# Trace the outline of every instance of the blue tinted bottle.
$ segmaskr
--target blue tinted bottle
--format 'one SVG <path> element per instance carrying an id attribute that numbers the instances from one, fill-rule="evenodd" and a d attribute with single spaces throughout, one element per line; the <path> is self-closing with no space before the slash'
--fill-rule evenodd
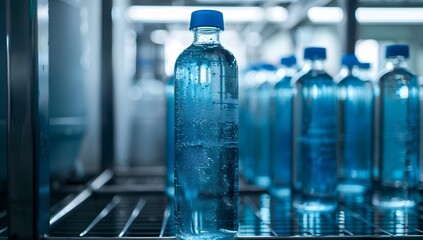
<path id="1" fill-rule="evenodd" d="M 253 147 L 255 144 L 255 132 L 251 129 L 254 129 L 254 121 L 253 115 L 251 109 L 252 102 L 251 101 L 251 96 L 255 88 L 255 78 L 257 71 L 257 66 L 253 65 L 248 68 L 243 75 L 243 79 L 240 83 L 239 102 L 240 100 L 239 113 L 239 154 L 243 177 L 249 182 L 253 182 L 254 174 L 254 165 L 253 156 L 254 154 Z"/>
<path id="2" fill-rule="evenodd" d="M 253 96 L 252 101 L 255 101 L 255 108 L 253 109 L 254 119 L 255 143 L 253 146 L 254 152 L 254 182 L 259 186 L 265 188 L 270 187 L 271 181 L 270 175 L 271 163 L 271 142 L 270 121 L 272 109 L 271 108 L 271 99 L 273 94 L 274 88 L 276 68 L 270 64 L 264 63 L 260 65 L 260 69 L 256 75 L 258 85 Z"/>
<path id="3" fill-rule="evenodd" d="M 406 60 L 409 56 L 409 47 L 406 45 L 391 45 L 386 48 L 386 54 L 387 62 L 385 70 L 383 71 L 379 80 L 380 98 L 378 106 L 378 112 L 380 121 L 378 125 L 379 130 L 379 134 L 378 138 L 379 144 L 378 154 L 379 158 L 379 177 L 378 181 L 380 194 L 375 195 L 373 201 L 374 204 L 381 207 L 414 207 L 417 203 L 417 191 L 419 183 L 420 171 L 420 96 L 418 79 L 408 68 Z"/>
<path id="4" fill-rule="evenodd" d="M 338 156 L 339 164 L 339 183 L 338 188 L 339 192 L 349 195 L 356 194 L 362 198 L 363 194 L 370 189 L 372 180 L 371 176 L 373 157 L 373 84 L 366 79 L 362 79 L 360 73 L 360 64 L 355 55 L 345 55 L 342 59 L 342 68 L 339 75 L 338 90 L 339 112 Z"/>
<path id="5" fill-rule="evenodd" d="M 219 33 L 224 29 L 222 12 L 210 10 L 200 10 L 192 13 L 191 18 L 190 28 L 194 33 L 194 43 L 183 51 L 178 58 L 175 65 L 175 212 L 175 231 L 177 239 L 231 239 L 235 237 L 238 229 L 238 69 L 236 60 L 230 52 L 221 46 L 219 39 Z"/>
<path id="6" fill-rule="evenodd" d="M 291 80 L 297 72 L 296 60 L 295 56 L 289 56 L 291 57 L 282 58 L 281 63 L 282 67 L 279 72 L 280 79 L 275 85 L 273 99 L 274 113 L 271 119 L 271 127 L 270 131 L 272 136 L 271 173 L 271 191 L 274 196 L 281 197 L 285 197 L 290 195 L 291 191 L 292 151 L 292 102 L 293 90 L 291 84 Z"/>
<path id="7" fill-rule="evenodd" d="M 174 115 L 175 114 L 174 107 L 174 77 L 171 77 L 165 86 L 166 98 L 167 105 L 166 124 L 166 193 L 169 197 L 173 198 L 174 194 L 174 160 L 175 156 L 174 145 Z"/>
<path id="8" fill-rule="evenodd" d="M 336 85 L 332 78 L 324 70 L 324 61 L 326 58 L 326 48 L 321 48 L 313 47 L 304 49 L 304 58 L 306 62 L 300 76 L 296 77 L 293 81 L 295 85 L 294 108 L 294 154 L 293 159 L 294 169 L 293 176 L 295 186 L 299 188 L 299 194 L 294 200 L 294 206 L 298 209 L 308 211 L 330 211 L 335 209 L 337 205 L 336 193 L 337 177 L 337 158 L 336 154 L 337 140 L 337 102 Z"/>

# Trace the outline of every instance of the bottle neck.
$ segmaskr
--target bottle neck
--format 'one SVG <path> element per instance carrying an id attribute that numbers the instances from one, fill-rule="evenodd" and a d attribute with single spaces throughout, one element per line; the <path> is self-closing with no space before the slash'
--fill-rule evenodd
<path id="1" fill-rule="evenodd" d="M 297 66 L 294 65 L 294 66 L 287 67 L 285 70 L 285 72 L 284 76 L 287 77 L 293 77 L 298 71 Z"/>
<path id="2" fill-rule="evenodd" d="M 405 58 L 402 56 L 395 56 L 397 57 L 388 58 L 388 62 L 386 64 L 386 69 L 390 70 L 398 68 L 408 68 L 407 62 Z"/>
<path id="3" fill-rule="evenodd" d="M 345 76 L 345 77 L 349 76 L 353 76 L 358 77 L 360 75 L 360 71 L 359 67 L 355 66 L 347 66 L 343 65 L 340 71 L 341 75 Z"/>
<path id="4" fill-rule="evenodd" d="M 324 71 L 324 60 L 320 59 L 316 59 L 310 60 L 312 59 L 307 59 L 304 65 L 304 70 L 309 71 L 311 70 L 316 71 Z"/>
<path id="5" fill-rule="evenodd" d="M 194 40 L 193 44 L 195 45 L 210 44 L 220 44 L 220 37 L 219 35 L 221 31 L 219 28 L 211 27 L 199 27 L 195 29 L 194 30 Z"/>

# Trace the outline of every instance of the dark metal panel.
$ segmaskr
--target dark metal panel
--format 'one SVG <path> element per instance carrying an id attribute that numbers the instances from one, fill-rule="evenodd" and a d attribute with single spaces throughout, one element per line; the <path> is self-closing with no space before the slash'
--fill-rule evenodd
<path id="1" fill-rule="evenodd" d="M 36 239 L 48 233 L 49 207 L 49 173 L 48 150 L 48 0 L 7 0 L 8 54 L 8 168 L 8 191 L 9 195 L 8 206 L 9 230 L 9 239 Z"/>
<path id="2" fill-rule="evenodd" d="M 113 31 L 112 24 L 112 15 L 113 0 L 103 0 L 101 3 L 101 76 L 101 141 L 101 166 L 103 170 L 113 167 L 113 161 L 115 153 L 114 134 L 114 93 L 113 86 L 112 53 L 112 35 Z"/>
<path id="3" fill-rule="evenodd" d="M 7 93 L 6 89 L 7 83 L 7 68 L 6 41 L 6 1 L 0 1 L 0 199 L 0 203 L 6 202 L 6 189 L 7 167 L 7 152 L 6 154 L 7 146 L 7 124 L 6 120 L 7 116 Z M 6 206 L 0 205 L 0 212 L 5 210 Z M 0 224 L 0 231 L 5 227 Z"/>
<path id="4" fill-rule="evenodd" d="M 342 41 L 343 53 L 354 54 L 355 50 L 355 44 L 357 40 L 357 30 L 358 24 L 355 15 L 356 10 L 358 6 L 358 1 L 343 0 L 339 0 L 339 4 L 343 11 L 343 15 L 344 15 L 342 24 L 339 25 L 339 30 Z"/>

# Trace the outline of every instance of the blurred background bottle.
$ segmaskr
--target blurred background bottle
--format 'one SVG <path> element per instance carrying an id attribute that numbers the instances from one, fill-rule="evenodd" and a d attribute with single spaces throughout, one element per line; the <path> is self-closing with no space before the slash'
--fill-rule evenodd
<path id="1" fill-rule="evenodd" d="M 271 165 L 271 143 L 270 122 L 272 111 L 271 101 L 274 91 L 274 86 L 276 78 L 276 68 L 272 65 L 267 63 L 263 63 L 259 66 L 259 70 L 256 75 L 258 84 L 253 95 L 253 99 L 255 107 L 252 109 L 254 117 L 254 128 L 256 140 L 255 144 L 251 146 L 254 148 L 254 181 L 259 187 L 268 188 L 271 183 L 270 173 Z"/>
<path id="2" fill-rule="evenodd" d="M 300 192 L 299 196 L 294 201 L 294 206 L 300 210 L 313 211 L 327 211 L 334 210 L 337 205 L 337 196 L 336 192 L 337 178 L 337 158 L 336 154 L 337 136 L 337 102 L 336 85 L 331 76 L 326 73 L 324 69 L 324 61 L 326 58 L 326 49 L 317 47 L 304 48 L 304 58 L 306 62 L 302 71 L 302 75 L 295 79 L 294 114 L 294 173 L 294 184 Z"/>
<path id="3" fill-rule="evenodd" d="M 409 58 L 409 49 L 408 45 L 391 45 L 386 47 L 386 54 L 387 62 L 379 80 L 380 95 L 380 99 L 378 107 L 378 114 L 380 115 L 379 130 L 380 135 L 379 139 L 379 188 L 380 194 L 376 194 L 372 203 L 381 207 L 414 207 L 416 204 L 417 190 L 419 185 L 420 171 L 420 95 L 420 87 L 418 79 L 408 68 L 406 60 Z"/>
<path id="4" fill-rule="evenodd" d="M 256 65 L 251 65 L 245 70 L 239 85 L 239 150 L 240 172 L 242 169 L 242 173 L 245 179 L 249 182 L 253 182 L 254 174 L 253 146 L 255 145 L 255 137 L 254 124 L 253 117 L 251 109 L 252 104 L 251 97 L 255 88 L 256 75 L 258 69 Z"/>
<path id="5" fill-rule="evenodd" d="M 338 156 L 339 164 L 338 168 L 340 181 L 337 189 L 344 194 L 357 194 L 361 195 L 370 189 L 371 185 L 371 174 L 373 158 L 373 83 L 363 78 L 365 74 L 360 74 L 361 70 L 359 61 L 355 55 L 344 55 L 341 60 L 342 68 L 338 76 L 339 82 L 337 83 L 338 89 L 339 113 Z"/>
<path id="6" fill-rule="evenodd" d="M 164 153 L 163 151 L 165 143 L 165 128 L 166 124 L 165 120 L 166 108 L 164 84 L 160 81 L 156 79 L 154 75 L 152 62 L 146 62 L 143 63 L 143 67 L 140 71 L 140 77 L 135 79 L 133 84 L 129 90 L 128 95 L 131 101 L 131 126 L 129 152 L 130 156 L 129 166 L 158 166 L 163 165 Z"/>
<path id="7" fill-rule="evenodd" d="M 293 92 L 291 82 L 292 78 L 298 71 L 297 62 L 295 56 L 290 56 L 281 59 L 281 66 L 277 73 L 279 79 L 274 87 L 274 94 L 272 99 L 273 109 L 273 113 L 270 120 L 271 126 L 270 130 L 272 138 L 271 141 L 272 148 L 271 161 L 271 166 L 270 171 L 272 184 L 271 185 L 271 191 L 275 196 L 282 197 L 290 196 L 291 191 L 292 151 L 292 100 Z"/>

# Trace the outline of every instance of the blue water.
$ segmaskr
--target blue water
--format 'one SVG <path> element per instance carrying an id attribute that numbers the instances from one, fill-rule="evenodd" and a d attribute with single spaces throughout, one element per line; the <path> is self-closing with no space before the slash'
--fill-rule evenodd
<path id="1" fill-rule="evenodd" d="M 274 195 L 282 197 L 289 195 L 291 186 L 292 150 L 292 102 L 293 92 L 291 84 L 291 77 L 285 76 L 275 86 L 273 101 L 274 103 L 274 114 L 271 120 L 271 127 L 270 131 L 272 136 L 271 173 L 272 184 L 271 188 Z"/>
<path id="2" fill-rule="evenodd" d="M 232 54 L 226 50 L 219 44 L 208 44 L 206 45 L 192 45 L 188 48 L 178 57 L 175 67 L 175 185 L 175 228 L 177 237 L 181 239 L 231 239 L 236 235 L 238 228 L 238 87 L 237 64 Z"/>
<path id="3" fill-rule="evenodd" d="M 419 85 L 417 77 L 404 68 L 398 68 L 384 74 L 379 80 L 380 88 L 380 105 L 378 106 L 380 110 L 380 153 L 379 151 L 380 163 L 379 171 L 380 177 L 380 190 L 383 195 L 375 200 L 376 205 L 391 207 L 411 207 L 415 205 L 415 196 L 419 183 L 420 159 L 420 112 Z"/>
<path id="4" fill-rule="evenodd" d="M 254 155 L 253 147 L 255 144 L 255 132 L 252 130 L 254 126 L 254 120 L 253 115 L 250 109 L 251 107 L 251 96 L 253 89 L 250 87 L 244 89 L 240 100 L 239 117 L 239 151 L 240 163 L 242 166 L 243 175 L 249 182 L 253 182 L 254 172 L 254 168 L 253 153 Z"/>
<path id="5" fill-rule="evenodd" d="M 271 109 L 270 100 L 273 93 L 273 86 L 269 82 L 265 82 L 256 89 L 253 101 L 256 101 L 256 107 L 253 112 L 254 116 L 254 126 L 253 130 L 255 133 L 255 144 L 251 146 L 254 150 L 254 182 L 259 186 L 265 188 L 269 187 L 271 183 L 270 175 L 271 147 L 270 125 Z"/>
<path id="6" fill-rule="evenodd" d="M 339 162 L 340 164 L 339 169 L 340 183 L 337 189 L 344 193 L 363 193 L 369 190 L 371 186 L 371 175 L 373 159 L 373 86 L 371 82 L 362 80 L 354 76 L 347 76 L 338 83 L 339 105 Z"/>
<path id="7" fill-rule="evenodd" d="M 296 93 L 294 102 L 295 106 L 294 115 L 294 153 L 295 179 L 300 192 L 297 199 L 294 202 L 294 206 L 300 209 L 310 211 L 320 211 L 333 210 L 336 206 L 337 164 L 336 150 L 337 140 L 337 101 L 336 86 L 331 77 L 327 73 L 310 71 L 299 78 L 295 83 Z"/>
<path id="8" fill-rule="evenodd" d="M 175 120 L 174 113 L 175 115 L 174 106 L 174 77 L 170 78 L 165 87 L 167 103 L 166 126 L 166 166 L 167 170 L 166 175 L 166 192 L 169 197 L 174 197 L 174 160 L 175 156 L 174 145 L 174 129 L 175 123 L 174 125 Z"/>

